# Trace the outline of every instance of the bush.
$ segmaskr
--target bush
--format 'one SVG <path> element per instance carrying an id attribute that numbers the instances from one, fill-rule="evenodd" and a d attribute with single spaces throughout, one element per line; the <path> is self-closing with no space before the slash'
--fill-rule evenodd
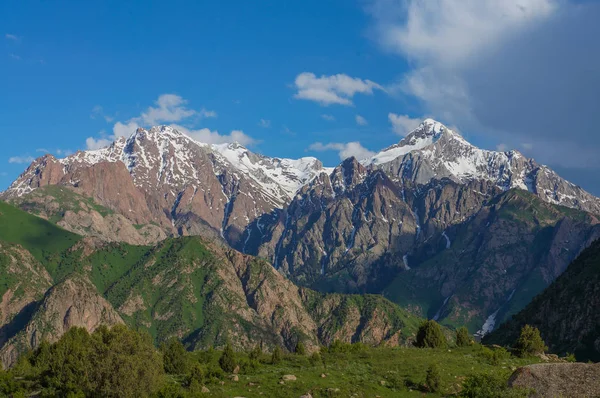
<path id="1" fill-rule="evenodd" d="M 195 364 L 191 369 L 191 371 L 188 377 L 188 386 L 192 386 L 190 385 L 195 384 L 201 385 L 204 384 L 205 380 L 205 376 L 204 371 L 200 365 L 199 364 Z"/>
<path id="2" fill-rule="evenodd" d="M 306 351 L 304 346 L 302 342 L 299 341 L 296 346 L 295 349 L 295 354 L 303 356 L 306 355 Z"/>
<path id="3" fill-rule="evenodd" d="M 521 330 L 520 335 L 515 344 L 515 350 L 518 356 L 524 357 L 539 354 L 543 354 L 548 348 L 545 344 L 541 337 L 540 333 L 538 329 L 529 325 L 525 325 Z"/>
<path id="4" fill-rule="evenodd" d="M 426 384 L 430 392 L 436 392 L 440 391 L 441 383 L 441 373 L 438 364 L 431 364 L 427 370 L 426 375 Z"/>
<path id="5" fill-rule="evenodd" d="M 440 326 L 438 323 L 432 320 L 429 320 L 422 323 L 418 330 L 417 335 L 416 343 L 417 347 L 424 348 L 443 348 L 447 347 L 447 343 L 445 335 L 444 335 Z"/>
<path id="6" fill-rule="evenodd" d="M 470 336 L 467 328 L 463 326 L 456 331 L 456 344 L 458 347 L 462 347 L 469 346 L 472 344 L 472 340 Z"/>
<path id="7" fill-rule="evenodd" d="M 275 347 L 272 353 L 271 359 L 271 363 L 274 364 L 278 364 L 281 362 L 283 354 L 281 349 L 279 346 L 275 346 Z"/>
<path id="8" fill-rule="evenodd" d="M 521 389 L 515 389 L 508 387 L 506 379 L 498 375 L 486 374 L 480 374 L 478 375 L 470 375 L 464 382 L 460 397 L 471 398 L 514 398 L 529 397 L 529 391 Z"/>
<path id="9" fill-rule="evenodd" d="M 249 355 L 248 355 L 250 360 L 256 360 L 256 361 L 260 360 L 260 359 L 262 355 L 262 350 L 259 344 L 258 344 L 250 351 Z"/>
<path id="10" fill-rule="evenodd" d="M 234 352 L 230 344 L 228 342 L 219 360 L 219 365 L 224 372 L 228 373 L 232 373 L 237 366 Z"/>
<path id="11" fill-rule="evenodd" d="M 322 363 L 322 359 L 320 354 L 318 352 L 314 352 L 309 358 L 309 364 L 310 362 L 311 366 L 315 366 Z"/>
<path id="12" fill-rule="evenodd" d="M 509 359 L 510 355 L 506 349 L 499 347 L 491 349 L 487 347 L 483 346 L 482 347 L 480 354 L 486 361 L 492 365 L 496 366 L 500 364 L 504 360 Z"/>
<path id="13" fill-rule="evenodd" d="M 576 356 L 572 353 L 567 353 L 565 357 L 565 360 L 568 362 L 573 363 L 577 362 Z"/>
<path id="14" fill-rule="evenodd" d="M 188 373 L 189 369 L 188 354 L 182 343 L 177 338 L 173 338 L 161 345 L 161 351 L 163 355 L 163 360 L 165 373 L 179 375 Z"/>

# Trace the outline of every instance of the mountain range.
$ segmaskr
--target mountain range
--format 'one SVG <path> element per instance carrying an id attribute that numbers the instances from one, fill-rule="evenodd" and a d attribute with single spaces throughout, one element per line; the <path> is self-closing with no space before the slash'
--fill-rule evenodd
<path id="1" fill-rule="evenodd" d="M 177 237 L 200 236 L 264 261 L 297 285 L 326 293 L 380 293 L 418 317 L 430 317 L 450 326 L 467 325 L 471 331 L 482 336 L 520 310 L 567 268 L 580 252 L 600 236 L 600 200 L 517 151 L 499 152 L 480 149 L 467 142 L 459 133 L 430 118 L 399 142 L 367 159 L 348 158 L 334 168 L 325 168 L 317 158 L 284 159 L 261 156 L 238 144 L 211 145 L 198 142 L 170 127 L 160 126 L 135 131 L 128 139 L 120 138 L 104 149 L 78 152 L 61 160 L 49 155 L 36 159 L 0 198 L 72 232 L 106 244 L 163 245 Z"/>

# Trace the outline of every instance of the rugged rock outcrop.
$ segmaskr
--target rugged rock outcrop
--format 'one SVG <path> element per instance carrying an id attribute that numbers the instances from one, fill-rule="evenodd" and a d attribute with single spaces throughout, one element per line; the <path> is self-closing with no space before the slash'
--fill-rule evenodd
<path id="1" fill-rule="evenodd" d="M 379 293 L 383 291 L 419 313 L 452 323 L 467 323 L 472 331 L 480 330 L 483 334 L 505 315 L 515 312 L 563 271 L 568 263 L 596 236 L 596 215 L 600 213 L 600 200 L 516 151 L 500 152 L 479 149 L 440 123 L 429 118 L 403 140 L 366 160 L 347 159 L 334 169 L 324 168 L 314 157 L 295 160 L 271 158 L 252 153 L 238 144 L 210 145 L 197 142 L 171 128 L 163 126 L 137 130 L 127 139 L 121 138 L 105 149 L 78 153 L 61 160 L 48 156 L 38 159 L 1 197 L 19 204 L 44 186 L 68 186 L 76 193 L 109 210 L 111 214 L 78 209 L 62 212 L 56 222 L 75 232 L 133 243 L 152 243 L 168 236 L 200 235 L 223 239 L 236 250 L 268 259 L 281 272 L 299 284 L 323 291 Z M 517 191 L 529 194 L 528 199 L 507 203 L 507 195 Z M 523 243 L 549 251 L 547 255 L 525 253 Z M 430 296 L 414 298 L 410 290 L 417 286 Z M 496 215 L 499 208 L 511 209 L 502 221 Z M 415 284 L 402 285 L 391 281 L 415 278 Z M 469 288 L 477 292 L 476 299 L 464 299 Z M 458 247 L 452 243 L 467 239 L 468 247 Z"/>
<path id="2" fill-rule="evenodd" d="M 586 398 L 592 398 L 600 396 L 600 364 L 570 363 L 559 363 L 555 364 L 538 364 L 530 365 L 517 369 L 509 379 L 509 386 L 529 389 L 535 391 L 529 396 L 536 398 L 579 397 Z"/>
<path id="3" fill-rule="evenodd" d="M 73 326 L 83 327 L 92 332 L 101 325 L 110 326 L 124 322 L 108 301 L 101 296 L 94 285 L 87 278 L 77 276 L 68 279 L 52 287 L 36 307 L 26 326 L 0 348 L 0 357 L 5 367 L 11 366 L 17 359 L 19 354 L 29 349 L 35 349 L 42 341 L 55 342 Z"/>
<path id="4" fill-rule="evenodd" d="M 486 338 L 487 342 L 507 345 L 511 345 L 517 338 L 521 329 L 526 323 L 538 328 L 550 351 L 562 354 L 567 353 L 575 353 L 578 359 L 600 361 L 600 314 L 598 310 L 600 306 L 600 241 L 596 241 L 587 249 L 569 266 L 565 272 L 521 311 Z"/>

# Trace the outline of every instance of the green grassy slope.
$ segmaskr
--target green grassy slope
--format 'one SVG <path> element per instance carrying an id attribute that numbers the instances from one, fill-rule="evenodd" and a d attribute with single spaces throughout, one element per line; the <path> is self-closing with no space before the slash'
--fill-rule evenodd
<path id="1" fill-rule="evenodd" d="M 15 207 L 0 201 L 0 239 L 6 242 L 19 244 L 25 248 L 40 262 L 45 263 L 60 253 L 72 246 L 79 241 L 81 237 L 65 230 L 45 220 L 18 209 Z"/>

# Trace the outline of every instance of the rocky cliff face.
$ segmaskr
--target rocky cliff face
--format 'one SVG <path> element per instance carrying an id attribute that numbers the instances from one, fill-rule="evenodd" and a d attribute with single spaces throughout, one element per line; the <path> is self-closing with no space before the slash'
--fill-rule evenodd
<path id="1" fill-rule="evenodd" d="M 108 302 L 99 295 L 94 285 L 85 278 L 76 276 L 68 279 L 54 286 L 48 290 L 41 302 L 37 304 L 28 322 L 18 333 L 4 344 L 0 350 L 0 357 L 4 366 L 8 367 L 15 363 L 19 355 L 27 350 L 37 348 L 42 341 L 55 342 L 73 326 L 83 327 L 92 332 L 101 325 L 111 326 L 123 322 L 121 318 Z"/>
<path id="2" fill-rule="evenodd" d="M 39 159 L 1 196 L 23 207 L 40 199 L 31 199 L 41 187 L 59 185 L 109 210 L 110 214 L 95 213 L 88 208 L 61 212 L 58 222 L 73 231 L 114 241 L 149 244 L 176 235 L 199 235 L 222 239 L 241 252 L 266 258 L 282 273 L 297 283 L 324 291 L 385 293 L 419 313 L 452 323 L 467 322 L 472 330 L 486 332 L 502 314 L 515 312 L 563 271 L 570 260 L 596 236 L 596 216 L 600 211 L 600 200 L 516 151 L 505 152 L 485 151 L 470 144 L 457 133 L 429 118 L 403 140 L 366 160 L 347 159 L 334 169 L 325 169 L 314 157 L 295 160 L 263 157 L 235 144 L 214 146 L 198 143 L 168 127 L 144 128 L 104 149 L 79 153 L 60 160 L 48 156 Z M 413 298 L 413 286 L 390 281 L 412 279 L 429 296 Z M 528 193 L 530 199 L 507 202 L 508 193 L 517 191 Z M 527 253 L 524 243 L 547 249 L 547 255 Z M 477 300 L 461 299 L 461 289 L 475 289 Z M 505 217 L 496 218 L 498 206 L 510 210 Z M 511 269 L 516 276 L 493 280 Z M 468 310 L 455 313 L 453 309 L 462 306 Z M 430 266 L 443 261 L 445 265 Z"/>
<path id="3" fill-rule="evenodd" d="M 558 363 L 556 364 L 538 364 L 530 365 L 517 369 L 513 375 L 509 378 L 509 386 L 513 387 L 529 389 L 534 392 L 528 396 L 533 398 L 552 397 L 565 397 L 569 396 L 590 398 L 600 396 L 600 364 L 570 363 Z"/>
<path id="4" fill-rule="evenodd" d="M 559 353 L 574 352 L 579 360 L 600 360 L 600 315 L 598 311 L 600 304 L 600 241 L 596 241 L 589 248 L 582 252 L 563 274 L 521 311 L 486 338 L 486 342 L 510 345 L 516 340 L 522 327 L 526 324 L 539 328 L 542 336 L 551 351 Z"/>

